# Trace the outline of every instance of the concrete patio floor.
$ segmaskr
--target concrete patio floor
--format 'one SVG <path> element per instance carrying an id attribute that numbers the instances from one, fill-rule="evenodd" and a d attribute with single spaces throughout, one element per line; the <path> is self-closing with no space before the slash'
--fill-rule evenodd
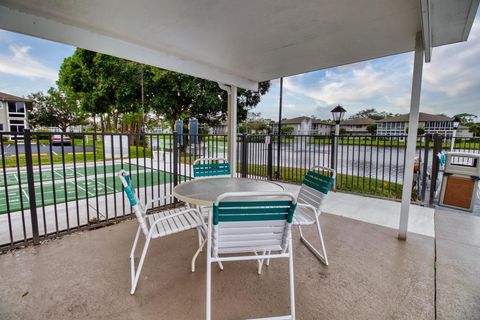
<path id="1" fill-rule="evenodd" d="M 0 319 L 204 319 L 205 287 L 205 255 L 201 255 L 197 263 L 197 272 L 192 274 L 189 269 L 189 263 L 196 246 L 196 233 L 192 231 L 154 241 L 150 248 L 137 292 L 133 297 L 129 295 L 130 275 L 128 255 L 137 225 L 135 221 L 126 222 L 96 230 L 77 233 L 33 247 L 15 251 L 0 256 Z M 331 265 L 325 268 L 298 240 L 298 233 L 294 232 L 294 255 L 297 319 L 435 319 L 435 251 L 434 238 L 411 233 L 407 242 L 398 241 L 395 229 L 323 213 L 321 220 Z M 286 261 L 275 261 L 259 276 L 256 272 L 256 263 L 250 262 L 226 263 L 224 272 L 213 267 L 213 319 L 243 319 L 253 317 L 281 315 L 288 312 L 288 274 Z M 313 230 L 307 230 L 307 236 L 314 237 Z"/>

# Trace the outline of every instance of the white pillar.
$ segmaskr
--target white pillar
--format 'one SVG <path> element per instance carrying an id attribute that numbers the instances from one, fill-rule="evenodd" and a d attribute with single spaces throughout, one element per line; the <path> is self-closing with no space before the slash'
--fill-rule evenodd
<path id="1" fill-rule="evenodd" d="M 228 151 L 227 160 L 229 161 L 231 169 L 231 177 L 235 176 L 236 172 L 237 163 L 236 159 L 237 159 L 237 86 L 232 86 L 227 90 L 228 94 L 228 108 L 227 131 Z"/>
<path id="2" fill-rule="evenodd" d="M 408 132 L 406 153 L 404 171 L 403 187 L 398 238 L 401 240 L 406 240 L 407 235 L 409 211 L 413 182 L 414 161 L 416 149 L 416 143 L 418 126 L 422 76 L 423 67 L 424 51 L 422 37 L 420 31 L 416 36 L 416 40 L 414 60 L 414 65 L 412 85 L 411 100 Z"/>

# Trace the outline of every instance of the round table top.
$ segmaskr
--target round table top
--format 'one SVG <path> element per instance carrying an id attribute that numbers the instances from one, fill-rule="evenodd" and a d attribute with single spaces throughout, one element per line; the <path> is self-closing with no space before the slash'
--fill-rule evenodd
<path id="1" fill-rule="evenodd" d="M 217 197 L 222 194 L 228 192 L 261 192 L 284 191 L 284 188 L 280 185 L 274 182 L 250 179 L 246 178 L 240 178 L 222 177 L 220 178 L 214 178 L 196 179 L 177 185 L 173 190 L 173 195 L 181 201 L 191 204 L 203 206 L 212 206 Z"/>

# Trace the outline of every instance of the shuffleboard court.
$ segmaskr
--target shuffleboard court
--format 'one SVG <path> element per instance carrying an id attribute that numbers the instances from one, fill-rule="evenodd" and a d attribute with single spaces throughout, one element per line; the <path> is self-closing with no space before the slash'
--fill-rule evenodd
<path id="1" fill-rule="evenodd" d="M 122 187 L 120 182 L 114 174 L 122 168 L 121 164 L 103 168 L 103 164 L 97 167 L 96 176 L 94 167 L 77 167 L 77 179 L 75 184 L 75 172 L 65 172 L 65 181 L 63 175 L 63 170 L 55 169 L 54 173 L 55 177 L 52 179 L 51 170 L 49 176 L 42 171 L 42 185 L 38 184 L 35 187 L 35 192 L 37 208 L 50 205 L 89 198 L 93 201 L 95 198 L 122 191 Z M 23 183 L 25 179 L 20 188 L 17 180 L 15 180 L 15 184 L 6 188 L 4 186 L 0 187 L 0 215 L 9 212 L 21 211 L 23 205 L 24 210 L 29 209 L 29 202 L 28 189 L 27 185 Z M 130 171 L 132 181 L 137 189 L 160 184 L 168 183 L 173 180 L 173 174 L 168 172 L 158 170 L 135 165 L 124 164 L 123 167 L 126 171 Z M 36 178 L 40 178 L 40 172 L 35 172 Z M 8 189 L 8 196 L 5 190 Z"/>
<path id="2" fill-rule="evenodd" d="M 103 175 L 104 173 L 111 174 L 122 169 L 129 170 L 133 173 L 137 171 L 143 171 L 144 166 L 139 166 L 132 164 L 123 164 L 118 163 L 114 164 L 106 164 L 104 167 L 102 162 L 96 166 L 92 165 L 87 165 L 86 167 L 78 165 L 74 168 L 70 166 L 65 168 L 65 170 L 61 167 L 53 167 L 55 168 L 45 167 L 40 170 L 38 169 L 34 171 L 34 182 L 46 182 L 56 180 L 71 179 L 77 178 L 78 179 L 86 176 Z M 20 173 L 16 172 L 10 172 L 6 174 L 6 179 L 2 176 L 0 176 L 0 187 L 7 185 L 8 186 L 13 186 L 27 183 L 27 174 L 25 170 L 21 170 Z"/>

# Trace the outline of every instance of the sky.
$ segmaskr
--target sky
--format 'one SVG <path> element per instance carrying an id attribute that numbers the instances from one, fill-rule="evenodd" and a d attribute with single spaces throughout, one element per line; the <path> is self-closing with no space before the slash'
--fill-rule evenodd
<path id="1" fill-rule="evenodd" d="M 409 108 L 413 65 L 413 53 L 402 54 L 284 78 L 283 103 L 283 117 L 289 118 L 305 115 L 325 119 L 331 119 L 330 110 L 339 103 L 347 110 L 347 117 L 367 108 L 372 108 L 393 113 L 408 113 Z M 432 62 L 424 65 L 420 111 L 430 113 L 443 113 L 449 115 L 461 113 L 472 113 L 480 116 L 480 14 L 477 14 L 468 41 L 448 46 L 433 48 Z M 49 87 L 56 86 L 59 68 L 65 58 L 73 54 L 75 48 L 70 46 L 6 31 L 0 30 L 0 91 L 19 96 L 25 96 L 32 92 L 47 91 Z M 276 120 L 278 116 L 279 96 L 279 80 L 272 80 L 270 90 L 253 111 L 260 112 L 262 117 Z"/>

